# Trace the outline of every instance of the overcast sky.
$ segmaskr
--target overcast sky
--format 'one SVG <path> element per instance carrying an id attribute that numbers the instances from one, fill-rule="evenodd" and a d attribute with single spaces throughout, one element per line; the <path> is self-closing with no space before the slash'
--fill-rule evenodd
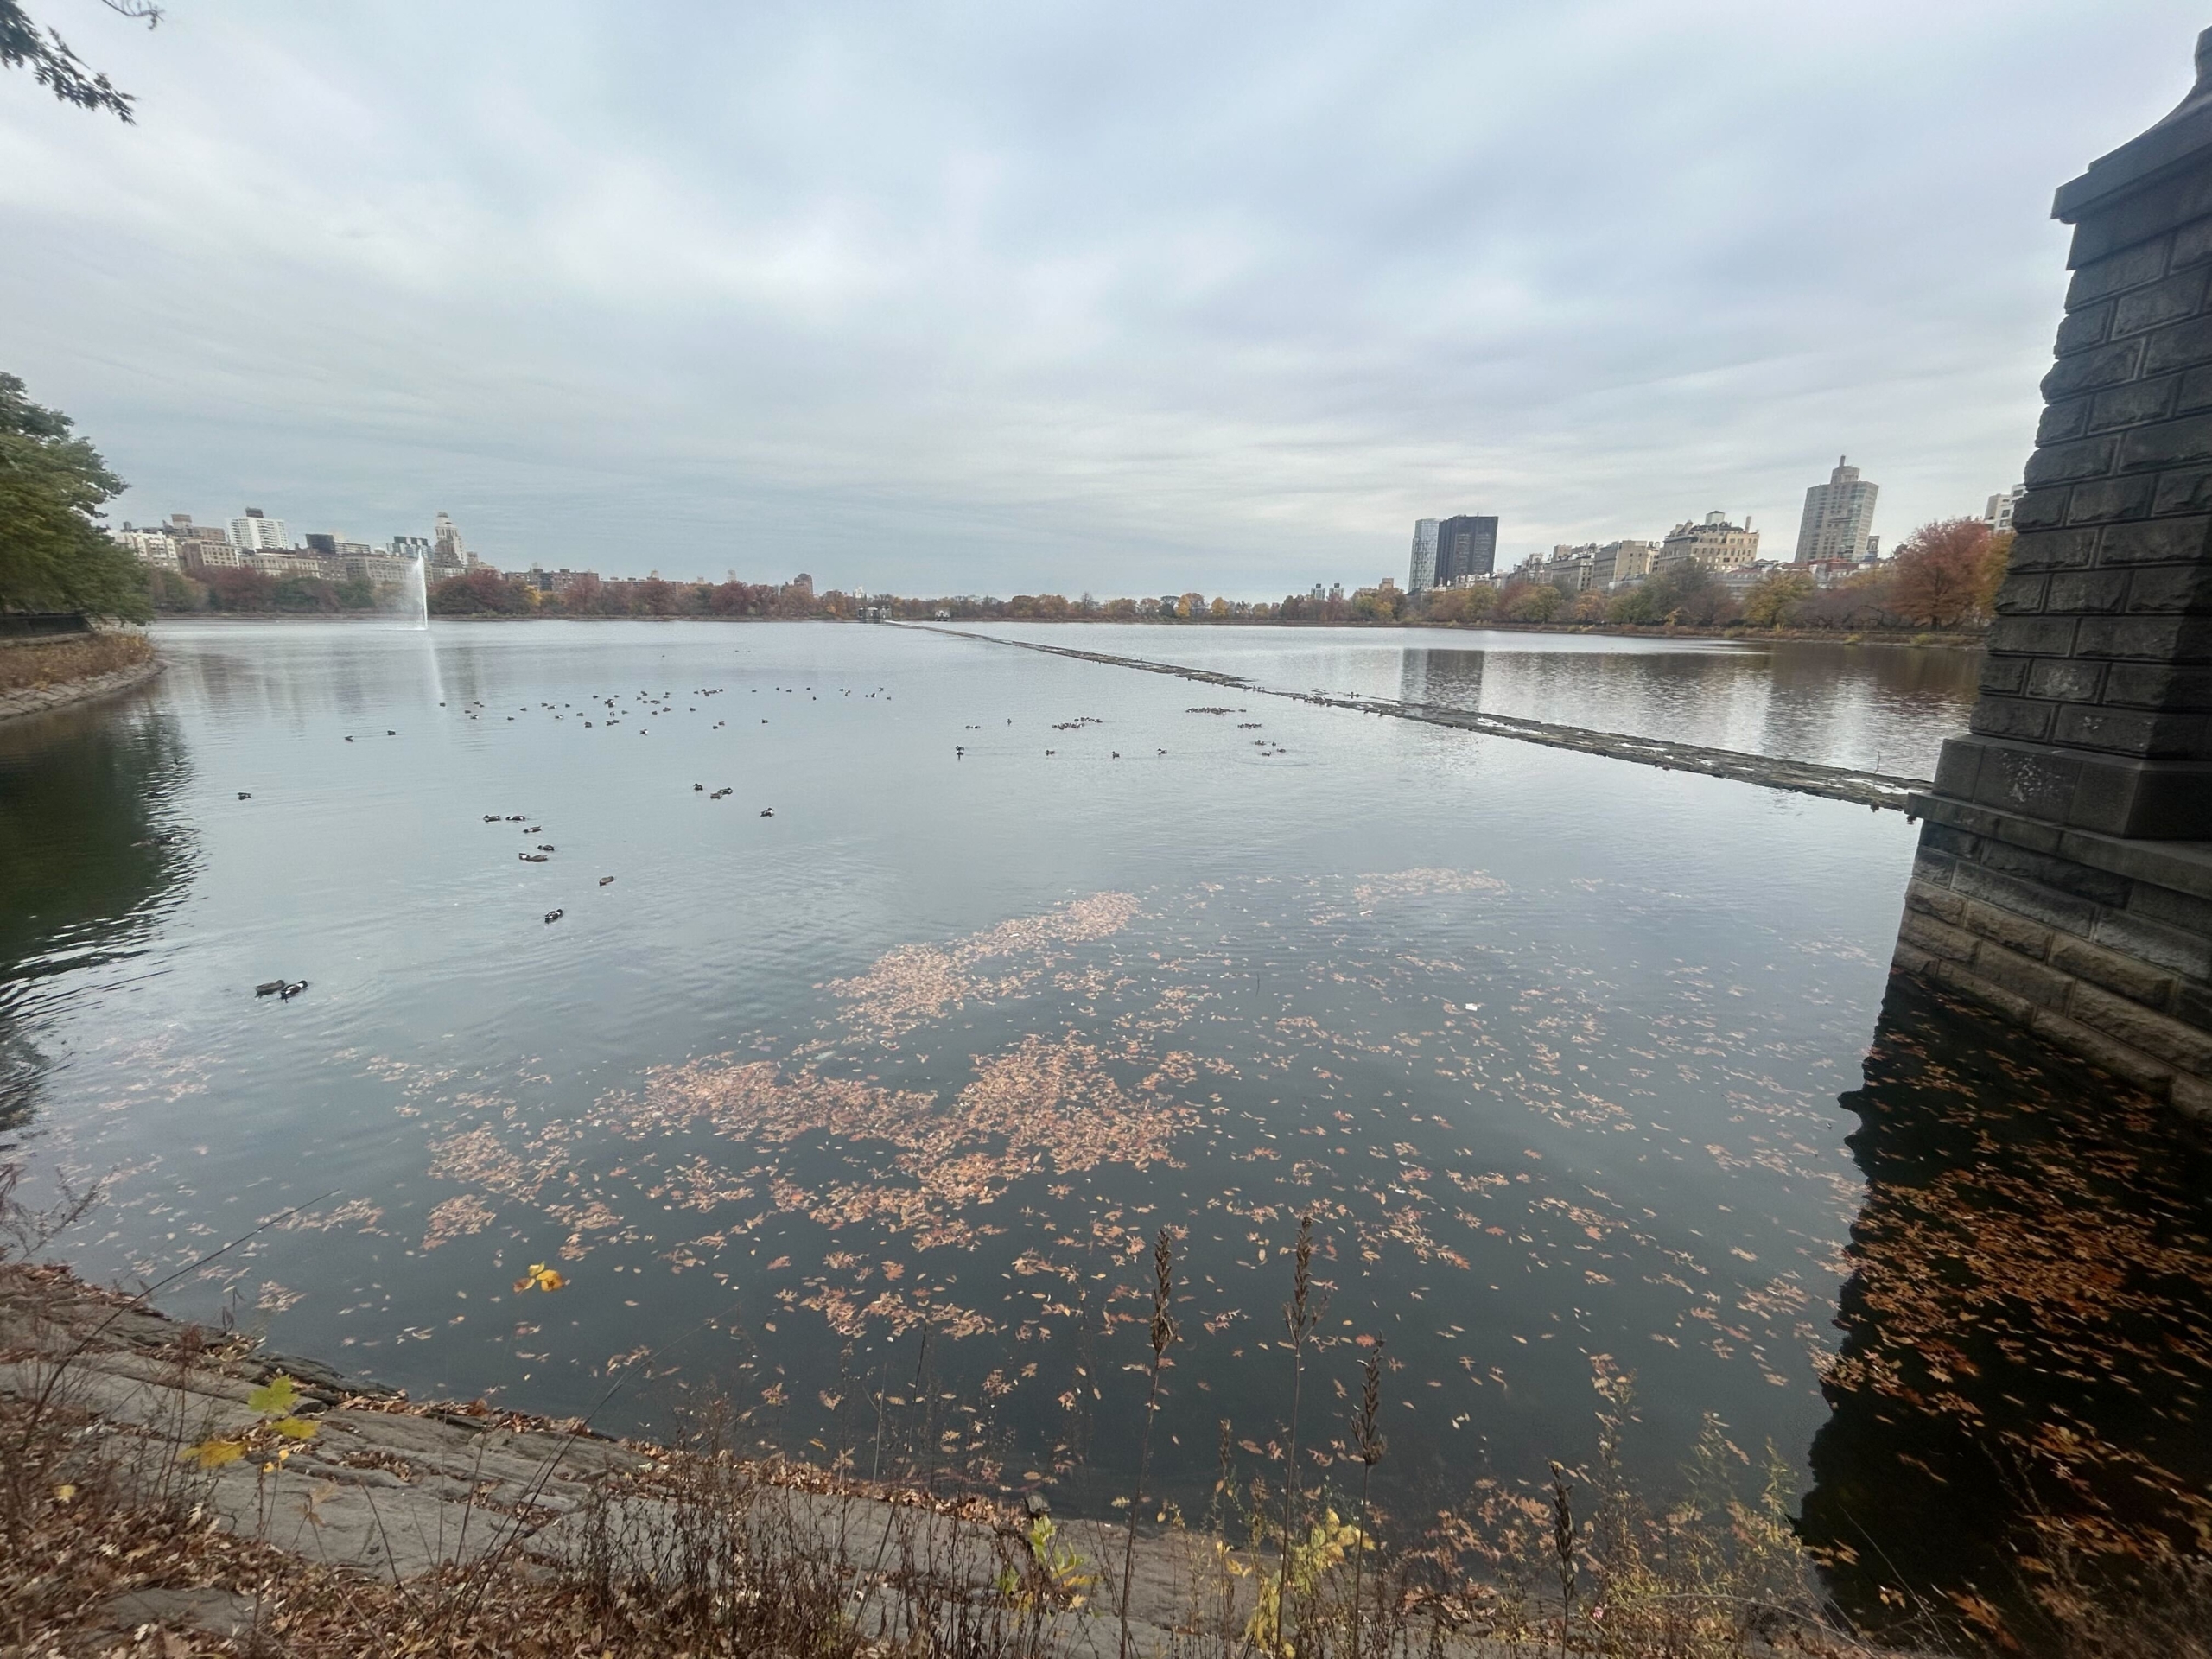
<path id="1" fill-rule="evenodd" d="M 140 102 L 135 127 L 59 105 L 18 72 L 0 80 L 0 365 L 73 416 L 133 486 L 116 517 L 225 518 L 253 504 L 303 530 L 423 534 L 440 509 L 493 562 L 818 582 L 904 591 L 1201 591 L 1273 597 L 1317 580 L 1400 579 L 1415 517 L 1498 512 L 1503 560 L 1561 541 L 1650 536 L 1713 508 L 1753 517 L 1770 555 L 1790 555 L 1803 493 L 1846 450 L 1882 488 L 1876 529 L 1891 543 L 1926 518 L 1974 512 L 2021 473 L 2066 276 L 2051 190 L 2183 98 L 2203 9 L 2162 0 L 1681 0 L 1215 4 L 569 0 L 177 0 L 150 35 L 88 0 L 29 2 Z"/>

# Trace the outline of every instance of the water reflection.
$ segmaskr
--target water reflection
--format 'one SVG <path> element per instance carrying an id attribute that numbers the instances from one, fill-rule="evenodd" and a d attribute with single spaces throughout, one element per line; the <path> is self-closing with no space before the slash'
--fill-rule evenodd
<path id="1" fill-rule="evenodd" d="M 1860 1089 L 1841 1097 L 1863 1120 L 1849 1142 L 1869 1183 L 1849 1252 L 1854 1271 L 1840 1300 L 1841 1351 L 1823 1387 L 1832 1414 L 1812 1447 L 1815 1485 L 1804 1504 L 1804 1535 L 1832 1560 L 1834 1592 L 1853 1615 L 1880 1629 L 1929 1607 L 1950 1621 L 2037 1630 L 2067 1559 L 2092 1578 L 2125 1573 L 2167 1549 L 2199 1546 L 2212 1525 L 2212 1443 L 2202 1432 L 2212 1357 L 2212 1165 L 2201 1139 L 2167 1109 L 2063 1056 L 2024 1049 L 2013 1030 L 1897 979 L 1886 997 Z"/>
<path id="2" fill-rule="evenodd" d="M 140 952 L 193 865 L 190 842 L 173 827 L 172 805 L 189 769 L 179 722 L 143 699 L 134 708 L 69 710 L 0 726 L 0 863 L 10 901 L 0 906 L 0 959 L 8 974 L 0 982 L 0 1132 L 21 1123 L 47 1061 L 25 1033 L 25 1024 L 63 975 L 96 970 Z"/>

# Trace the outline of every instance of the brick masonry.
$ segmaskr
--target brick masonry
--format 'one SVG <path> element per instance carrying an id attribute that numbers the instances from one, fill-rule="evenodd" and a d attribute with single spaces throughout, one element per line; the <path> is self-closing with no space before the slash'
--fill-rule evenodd
<path id="1" fill-rule="evenodd" d="M 2044 391 L 2045 402 L 1969 734 L 1946 743 L 1931 791 L 1914 800 L 1926 821 L 1897 945 L 1897 967 L 1947 985 L 2194 1113 L 2212 1115 L 2212 29 L 2198 39 L 2196 87 L 2172 114 L 2059 189 L 2054 215 L 2074 226 L 2070 283 Z"/>

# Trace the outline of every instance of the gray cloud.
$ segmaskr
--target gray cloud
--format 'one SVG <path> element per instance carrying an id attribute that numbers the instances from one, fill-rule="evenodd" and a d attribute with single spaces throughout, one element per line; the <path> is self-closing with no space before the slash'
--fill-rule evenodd
<path id="1" fill-rule="evenodd" d="M 1986 1 L 1366 3 L 1359 7 L 607 3 L 345 6 L 183 0 L 149 36 L 84 0 L 45 0 L 72 42 L 143 100 L 133 129 L 56 106 L 20 75 L 0 79 L 0 296 L 8 365 L 76 416 L 134 485 L 124 513 L 226 516 L 251 501 L 305 527 L 381 538 L 449 510 L 492 557 L 680 574 L 789 575 L 912 590 L 1217 590 L 1262 597 L 1319 580 L 1398 574 L 1412 518 L 1477 507 L 1502 513 L 1508 553 L 1592 536 L 1647 535 L 1714 506 L 1752 514 L 1786 557 L 1802 491 L 1845 449 L 1883 485 L 1881 532 L 1967 510 L 2018 477 L 2063 289 L 2064 231 L 2046 219 L 2051 188 L 2179 100 L 2198 16 L 2161 0 L 2118 9 Z"/>

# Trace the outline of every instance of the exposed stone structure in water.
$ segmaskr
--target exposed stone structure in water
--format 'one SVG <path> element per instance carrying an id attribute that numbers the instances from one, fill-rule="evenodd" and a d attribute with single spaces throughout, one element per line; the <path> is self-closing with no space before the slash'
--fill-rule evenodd
<path id="1" fill-rule="evenodd" d="M 1932 791 L 1914 802 L 1926 820 L 1896 957 L 1899 967 L 1954 988 L 2194 1114 L 2212 1113 L 2212 29 L 2197 43 L 2198 84 L 2177 111 L 2058 190 L 2053 215 L 2075 226 L 2069 287 L 2038 434 L 1970 734 L 1946 744 Z"/>

